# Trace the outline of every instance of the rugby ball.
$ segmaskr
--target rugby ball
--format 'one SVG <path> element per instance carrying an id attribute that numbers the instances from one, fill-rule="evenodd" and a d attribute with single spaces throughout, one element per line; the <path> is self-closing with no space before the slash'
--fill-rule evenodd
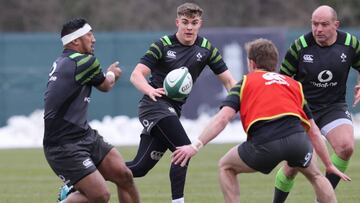
<path id="1" fill-rule="evenodd" d="M 193 84 L 192 76 L 189 72 L 187 67 L 180 67 L 182 68 L 175 69 L 169 72 L 166 76 L 163 82 L 163 86 L 166 96 L 172 99 L 177 100 L 181 100 L 187 97 L 191 91 Z"/>

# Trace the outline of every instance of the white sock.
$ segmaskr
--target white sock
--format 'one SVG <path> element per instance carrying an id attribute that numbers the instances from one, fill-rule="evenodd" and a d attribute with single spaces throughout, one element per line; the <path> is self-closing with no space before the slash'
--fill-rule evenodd
<path id="1" fill-rule="evenodd" d="M 184 198 L 183 196 L 182 198 L 180 198 L 172 200 L 172 203 L 185 203 Z"/>

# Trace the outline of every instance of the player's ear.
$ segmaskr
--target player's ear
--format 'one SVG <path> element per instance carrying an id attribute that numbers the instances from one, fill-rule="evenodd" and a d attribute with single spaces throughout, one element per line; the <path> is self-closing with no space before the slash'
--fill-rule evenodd
<path id="1" fill-rule="evenodd" d="M 337 30 L 338 29 L 340 25 L 340 21 L 336 20 L 335 22 L 335 26 Z"/>
<path id="2" fill-rule="evenodd" d="M 180 19 L 178 18 L 176 18 L 175 21 L 177 27 L 179 27 Z"/>
<path id="3" fill-rule="evenodd" d="M 256 71 L 256 64 L 254 60 L 247 58 L 248 70 L 250 72 L 254 71 L 255 69 Z"/>
<path id="4" fill-rule="evenodd" d="M 74 45 L 74 46 L 78 46 L 80 42 L 80 38 L 79 38 L 72 40 L 70 43 Z"/>

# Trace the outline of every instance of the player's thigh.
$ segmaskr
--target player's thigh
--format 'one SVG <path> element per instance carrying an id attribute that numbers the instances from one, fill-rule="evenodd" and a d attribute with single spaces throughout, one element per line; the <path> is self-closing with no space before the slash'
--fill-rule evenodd
<path id="1" fill-rule="evenodd" d="M 347 147 L 351 147 L 353 148 L 355 143 L 353 126 L 348 124 L 343 124 L 334 128 L 330 131 L 329 132 L 326 137 L 330 144 L 332 145 L 333 149 L 343 148 Z"/>
<path id="2" fill-rule="evenodd" d="M 154 126 L 151 132 L 151 135 L 154 136 L 159 137 L 167 147 L 169 150 L 173 151 L 177 148 L 175 147 L 186 145 L 191 143 L 191 142 L 187 135 L 185 130 L 182 125 L 178 117 L 174 116 L 170 116 L 162 119 Z"/>
<path id="3" fill-rule="evenodd" d="M 293 167 L 289 166 L 288 162 L 286 161 L 285 161 L 283 166 L 282 168 L 284 173 L 286 177 L 292 178 L 296 178 L 295 177 L 299 171 L 298 168 L 299 167 Z M 313 151 L 312 158 L 310 161 L 309 165 L 311 164 L 315 164 L 313 165 L 318 166 L 316 151 Z"/>
<path id="4" fill-rule="evenodd" d="M 236 172 L 236 173 L 240 173 L 255 172 L 255 170 L 249 167 L 240 157 L 238 151 L 238 146 L 236 146 L 232 148 L 220 159 L 219 163 L 219 167 L 222 169 L 227 170 L 232 170 Z"/>
<path id="5" fill-rule="evenodd" d="M 109 194 L 109 190 L 106 184 L 105 180 L 98 170 L 96 170 L 83 178 L 80 180 L 74 185 L 76 189 L 86 196 L 87 198 L 92 199 L 100 196 L 107 195 Z"/>
<path id="6" fill-rule="evenodd" d="M 315 181 L 316 178 L 322 176 L 323 176 L 316 162 L 317 161 L 311 161 L 308 167 L 305 168 L 301 167 L 296 167 L 296 169 L 300 171 L 306 178 L 312 181 Z"/>
<path id="7" fill-rule="evenodd" d="M 131 173 L 128 167 L 126 166 L 122 157 L 118 150 L 114 148 L 113 147 L 110 151 L 104 158 L 98 167 L 99 172 L 101 173 L 106 180 L 109 180 L 113 182 L 123 178 L 126 179 L 131 179 Z"/>

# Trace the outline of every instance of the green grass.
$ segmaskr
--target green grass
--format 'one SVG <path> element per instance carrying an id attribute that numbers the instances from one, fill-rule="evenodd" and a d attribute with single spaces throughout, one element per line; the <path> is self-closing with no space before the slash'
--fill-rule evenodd
<path id="1" fill-rule="evenodd" d="M 50 169 L 44 157 L 42 149 L 2 149 L 0 153 L 0 203 L 55 203 L 61 182 Z M 204 202 L 209 203 L 216 203 L 223 202 L 223 198 L 218 185 L 217 174 L 217 163 L 221 156 L 234 145 L 230 144 L 224 144 L 222 145 L 210 145 L 203 148 L 199 154 L 192 159 L 188 173 L 185 192 L 187 202 L 200 203 Z M 136 183 L 140 192 L 142 202 L 147 203 L 170 203 L 170 185 L 168 177 L 168 173 L 170 162 L 170 153 L 166 153 L 158 165 L 143 178 L 136 179 Z M 249 203 L 272 202 L 274 176 L 278 168 L 269 175 L 263 175 L 259 173 L 249 174 L 239 174 L 238 179 L 240 184 L 241 196 L 241 201 Z M 341 182 L 336 192 L 339 202 L 354 203 L 360 202 L 360 195 L 359 191 L 360 185 L 360 153 L 356 150 L 347 173 L 352 178 L 352 182 L 347 183 Z M 311 186 L 301 174 L 296 179 L 296 184 L 288 199 L 287 203 L 313 202 L 314 198 L 314 194 Z M 118 148 L 126 160 L 132 159 L 136 151 L 136 147 L 120 147 Z M 112 193 L 111 202 L 113 203 L 117 202 L 116 194 L 114 184 L 108 183 Z M 360 148 L 360 143 L 358 140 L 356 148 Z"/>

